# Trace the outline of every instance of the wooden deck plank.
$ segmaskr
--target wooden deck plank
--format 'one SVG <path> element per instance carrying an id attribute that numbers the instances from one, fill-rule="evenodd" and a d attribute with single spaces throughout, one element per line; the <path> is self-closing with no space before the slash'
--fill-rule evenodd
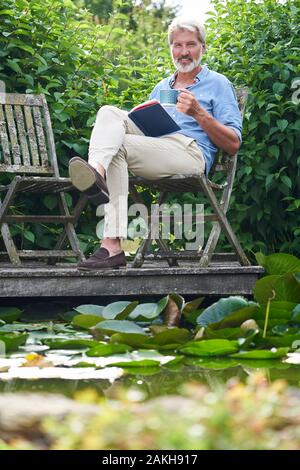
<path id="1" fill-rule="evenodd" d="M 54 297 L 107 296 L 118 297 L 122 296 L 165 295 L 169 293 L 175 293 L 186 295 L 224 296 L 229 295 L 251 295 L 253 286 L 264 270 L 259 266 L 239 267 L 230 265 L 222 266 L 218 265 L 207 268 L 201 268 L 197 265 L 191 265 L 167 268 L 163 265 L 159 266 L 148 264 L 139 269 L 129 267 L 125 268 L 89 272 L 79 271 L 72 265 L 56 267 L 49 266 L 13 267 L 0 263 L 0 297 Z"/>

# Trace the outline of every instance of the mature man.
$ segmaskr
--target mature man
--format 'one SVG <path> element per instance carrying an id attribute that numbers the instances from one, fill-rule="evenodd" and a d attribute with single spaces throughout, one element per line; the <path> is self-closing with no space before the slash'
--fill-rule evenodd
<path id="1" fill-rule="evenodd" d="M 197 21 L 178 17 L 171 22 L 168 33 L 171 54 L 176 70 L 173 75 L 162 80 L 151 93 L 150 98 L 159 99 L 159 90 L 172 88 L 180 90 L 176 108 L 170 113 L 181 129 L 179 132 L 156 138 L 145 136 L 128 117 L 128 113 L 113 106 L 103 106 L 98 112 L 89 147 L 89 163 L 77 157 L 71 159 L 69 171 L 74 186 L 85 193 L 95 204 L 110 203 L 105 205 L 104 237 L 100 248 L 87 260 L 78 264 L 78 268 L 85 270 L 126 266 L 125 255 L 121 248 L 121 238 L 127 238 L 128 169 L 136 175 L 151 179 L 157 179 L 177 174 L 208 173 L 219 147 L 230 154 L 234 154 L 240 147 L 242 122 L 235 94 L 232 85 L 225 76 L 210 70 L 207 66 L 201 64 L 201 59 L 206 47 L 204 27 Z"/>

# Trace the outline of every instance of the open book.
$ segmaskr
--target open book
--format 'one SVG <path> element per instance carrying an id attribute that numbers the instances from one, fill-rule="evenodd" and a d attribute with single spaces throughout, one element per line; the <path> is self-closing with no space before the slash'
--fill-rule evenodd
<path id="1" fill-rule="evenodd" d="M 180 130 L 180 128 L 163 107 L 157 100 L 150 100 L 136 106 L 129 112 L 128 116 L 136 125 L 146 136 L 157 137 L 172 133 Z"/>

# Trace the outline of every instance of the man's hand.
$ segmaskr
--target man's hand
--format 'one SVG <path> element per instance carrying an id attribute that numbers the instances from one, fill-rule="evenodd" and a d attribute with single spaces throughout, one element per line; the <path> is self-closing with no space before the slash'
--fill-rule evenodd
<path id="1" fill-rule="evenodd" d="M 204 116 L 207 112 L 200 104 L 195 97 L 191 92 L 183 88 L 184 89 L 179 89 L 180 93 L 178 96 L 176 107 L 177 111 L 178 111 L 191 116 L 196 119 L 198 115 L 199 116 Z"/>
<path id="2" fill-rule="evenodd" d="M 240 141 L 234 130 L 218 121 L 202 107 L 193 94 L 189 91 L 185 89 L 179 89 L 180 93 L 177 100 L 176 109 L 183 113 L 193 117 L 216 146 L 226 151 L 228 154 L 233 155 L 237 152 L 240 146 Z"/>

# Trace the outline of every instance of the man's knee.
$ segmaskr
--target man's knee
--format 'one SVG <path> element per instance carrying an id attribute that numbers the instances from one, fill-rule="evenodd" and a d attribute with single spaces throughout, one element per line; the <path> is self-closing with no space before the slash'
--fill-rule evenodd
<path id="1" fill-rule="evenodd" d="M 124 117 L 124 111 L 120 110 L 118 107 L 111 105 L 103 105 L 98 111 L 97 116 L 101 117 L 105 115 L 116 115 Z"/>

